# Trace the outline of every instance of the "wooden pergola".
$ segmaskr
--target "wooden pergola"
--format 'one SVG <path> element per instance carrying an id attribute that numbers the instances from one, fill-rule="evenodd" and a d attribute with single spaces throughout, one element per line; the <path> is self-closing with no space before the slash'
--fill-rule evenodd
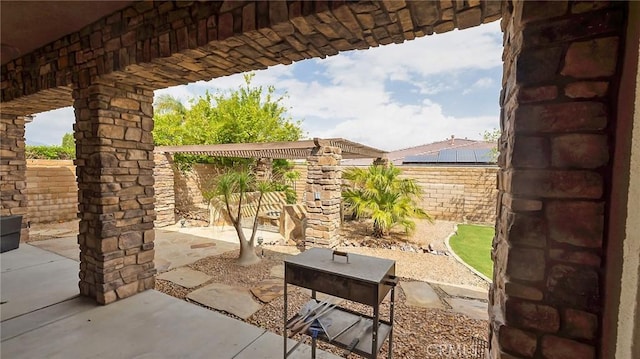
<path id="1" fill-rule="evenodd" d="M 386 160 L 387 152 L 358 143 L 339 138 L 323 139 L 315 138 L 310 140 L 277 142 L 174 146 L 157 146 L 154 151 L 170 156 L 176 154 L 205 155 L 216 157 L 254 158 L 258 160 L 253 170 L 258 180 L 267 179 L 271 175 L 272 159 L 285 159 L 289 160 L 306 159 L 307 163 L 307 177 L 303 201 L 306 211 L 305 241 L 317 245 L 331 247 L 337 244 L 339 237 L 338 231 L 340 226 L 342 169 L 339 165 L 341 159 L 373 159 L 372 163 L 377 163 L 380 158 Z"/>
<path id="2" fill-rule="evenodd" d="M 257 158 L 286 159 L 305 159 L 311 155 L 314 148 L 325 146 L 337 147 L 343 150 L 341 154 L 343 159 L 371 158 L 373 159 L 386 157 L 387 152 L 355 142 L 340 138 L 323 139 L 317 138 L 310 140 L 256 143 L 244 143 L 205 145 L 161 146 L 156 147 L 155 151 L 172 154 L 176 153 L 198 155 L 206 155 L 220 157 Z"/>

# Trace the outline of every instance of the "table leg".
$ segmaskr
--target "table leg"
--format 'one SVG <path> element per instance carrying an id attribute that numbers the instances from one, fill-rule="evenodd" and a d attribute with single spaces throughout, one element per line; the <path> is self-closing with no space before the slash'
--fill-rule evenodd
<path id="1" fill-rule="evenodd" d="M 372 343 L 371 358 L 375 359 L 376 357 L 377 359 L 377 343 L 378 337 L 379 315 L 379 304 L 374 306 L 374 315 L 373 319 L 372 336 Z"/>
<path id="2" fill-rule="evenodd" d="M 283 316 L 284 320 L 283 327 L 283 339 L 284 337 L 283 349 L 284 353 L 283 358 L 286 359 L 287 357 L 287 328 L 286 330 L 288 312 L 287 308 L 288 308 L 287 286 L 286 280 L 284 280 L 284 312 Z"/>
<path id="3" fill-rule="evenodd" d="M 394 316 L 395 298 L 395 286 L 391 288 L 390 309 L 390 323 L 391 325 L 389 335 L 388 355 L 388 359 L 392 359 L 393 345 Z"/>
<path id="4" fill-rule="evenodd" d="M 316 338 L 312 336 L 311 356 L 313 358 L 311 359 L 315 359 L 316 357 L 316 344 L 317 346 Z M 312 290 L 312 299 L 316 300 L 316 291 L 314 290 Z"/>

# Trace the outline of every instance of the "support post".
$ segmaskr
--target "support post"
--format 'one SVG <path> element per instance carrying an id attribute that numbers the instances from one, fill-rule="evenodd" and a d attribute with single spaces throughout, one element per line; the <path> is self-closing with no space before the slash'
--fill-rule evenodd
<path id="1" fill-rule="evenodd" d="M 3 114 L 0 117 L 0 132 L 1 136 L 0 147 L 0 200 L 1 204 L 0 213 L 3 216 L 17 215 L 22 216 L 22 222 L 20 240 L 23 242 L 29 240 L 28 216 L 28 205 L 26 175 L 25 138 L 25 125 L 30 118 L 22 116 Z"/>
<path id="2" fill-rule="evenodd" d="M 307 212 L 307 224 L 305 232 L 305 246 L 335 247 L 339 242 L 341 191 L 342 174 L 340 165 L 341 157 L 341 149 L 337 147 L 325 146 L 317 146 L 307 159 L 308 167 L 307 182 L 304 200 Z"/>
<path id="3" fill-rule="evenodd" d="M 76 159 L 79 199 L 80 224 L 78 239 L 80 247 L 80 293 L 95 299 L 99 304 L 107 304 L 154 287 L 154 219 L 154 167 L 152 130 L 153 126 L 153 91 L 134 87 L 107 80 L 95 80 L 90 84 L 73 90 L 76 122 L 74 126 L 76 143 Z"/>
<path id="4" fill-rule="evenodd" d="M 504 74 L 501 98 L 501 124 L 496 233 L 493 243 L 494 276 L 489 301 L 491 358 L 545 358 L 569 356 L 595 359 L 604 343 L 599 338 L 602 329 L 604 250 L 609 243 L 605 233 L 611 170 L 611 146 L 616 126 L 615 108 L 609 105 L 616 102 L 617 92 L 614 87 L 619 83 L 619 58 L 624 40 L 622 33 L 626 3 L 607 2 L 586 4 L 566 1 L 544 2 L 514 1 L 505 4 L 502 22 L 504 33 Z"/>

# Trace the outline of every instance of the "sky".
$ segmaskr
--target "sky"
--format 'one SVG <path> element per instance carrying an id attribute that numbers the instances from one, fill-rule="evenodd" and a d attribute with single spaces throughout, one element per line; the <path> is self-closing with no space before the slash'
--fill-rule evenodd
<path id="1" fill-rule="evenodd" d="M 278 93 L 286 96 L 283 102 L 293 120 L 301 120 L 305 138 L 330 138 L 339 137 L 389 151 L 440 141 L 453 135 L 457 138 L 482 139 L 482 132 L 499 127 L 499 97 L 502 73 L 502 36 L 498 21 L 468 29 L 423 37 L 400 44 L 392 44 L 366 50 L 354 50 L 323 59 L 305 60 L 288 65 L 280 65 L 256 72 L 252 86 L 274 86 Z M 64 134 L 73 131 L 74 114 L 72 107 L 36 114 L 34 121 L 26 126 L 26 142 L 31 145 L 59 145 Z M 242 73 L 215 79 L 159 90 L 154 95 L 168 94 L 178 98 L 188 106 L 188 100 L 202 95 L 207 91 L 224 93 L 238 88 L 243 82 Z"/>

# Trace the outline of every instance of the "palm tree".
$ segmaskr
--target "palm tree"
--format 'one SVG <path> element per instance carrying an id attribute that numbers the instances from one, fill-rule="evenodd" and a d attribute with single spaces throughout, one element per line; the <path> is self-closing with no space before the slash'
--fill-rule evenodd
<path id="1" fill-rule="evenodd" d="M 258 215 L 263 198 L 263 194 L 272 190 L 271 182 L 263 181 L 256 181 L 254 175 L 250 172 L 245 170 L 239 171 L 238 170 L 228 172 L 218 177 L 216 182 L 212 190 L 202 194 L 207 198 L 211 200 L 219 199 L 225 207 L 226 212 L 236 231 L 240 244 L 240 253 L 238 259 L 239 264 L 245 266 L 254 264 L 260 262 L 260 258 L 256 255 L 255 248 L 255 240 L 258 224 Z M 248 198 L 251 196 L 257 196 L 257 204 L 256 213 L 253 223 L 251 237 L 247 239 L 242 228 L 242 205 L 256 198 Z"/>
<path id="2" fill-rule="evenodd" d="M 380 238 L 388 234 L 390 230 L 397 225 L 401 225 L 407 233 L 415 229 L 415 223 L 411 218 L 425 218 L 431 221 L 431 217 L 417 205 L 422 191 L 414 179 L 403 179 L 399 178 L 401 171 L 392 165 L 388 166 L 378 166 L 372 165 L 366 169 L 358 168 L 350 168 L 344 171 L 343 177 L 351 182 L 352 186 L 343 191 L 343 198 L 347 206 L 354 214 L 356 218 L 369 217 L 373 218 L 373 233 L 374 237 Z"/>
<path id="3" fill-rule="evenodd" d="M 158 114 L 163 114 L 174 113 L 184 117 L 187 111 L 187 110 L 183 103 L 178 99 L 168 94 L 164 94 L 157 97 L 154 106 L 154 112 Z"/>

